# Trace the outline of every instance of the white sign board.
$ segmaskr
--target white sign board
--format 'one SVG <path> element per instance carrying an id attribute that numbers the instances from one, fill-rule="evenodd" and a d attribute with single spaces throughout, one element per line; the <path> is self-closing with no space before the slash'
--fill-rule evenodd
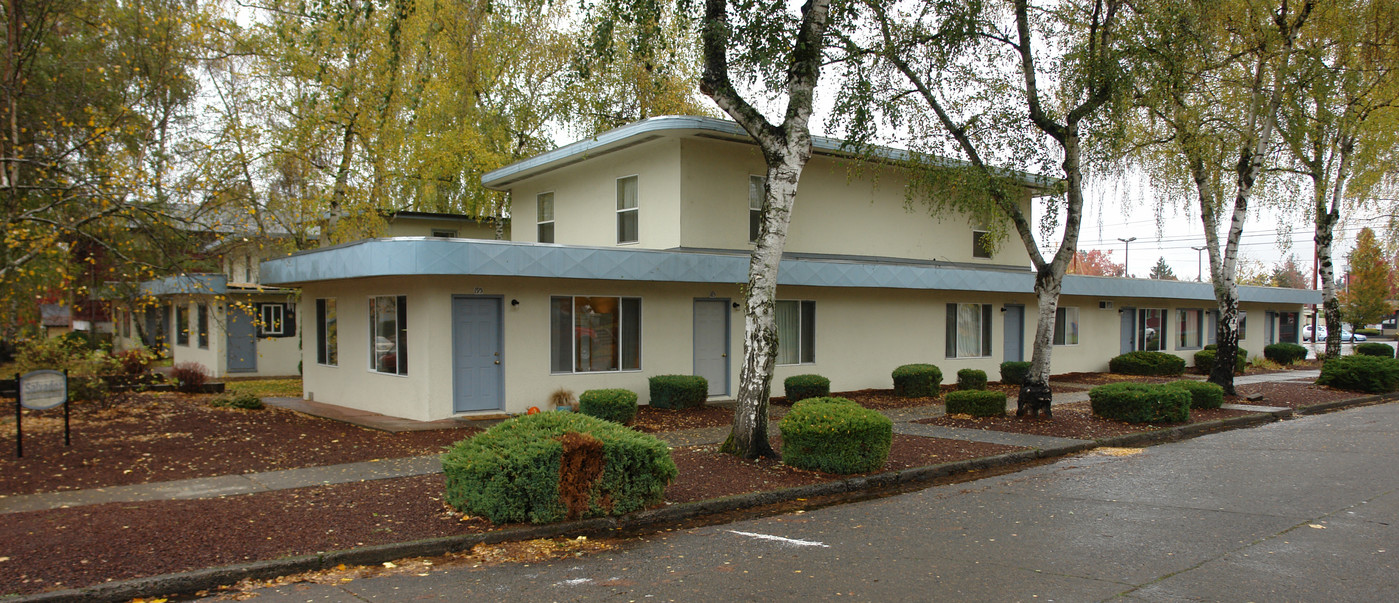
<path id="1" fill-rule="evenodd" d="M 20 399 L 24 407 L 36 410 L 43 410 L 63 404 L 67 401 L 67 377 L 63 372 L 54 370 L 38 370 L 27 373 L 20 377 L 19 386 Z"/>

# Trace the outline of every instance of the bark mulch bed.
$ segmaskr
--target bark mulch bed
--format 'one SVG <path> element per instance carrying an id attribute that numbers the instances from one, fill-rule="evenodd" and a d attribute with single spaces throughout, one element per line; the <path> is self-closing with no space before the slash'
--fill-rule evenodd
<path id="1" fill-rule="evenodd" d="M 208 403 L 214 396 L 170 393 L 129 395 L 123 402 L 106 406 L 77 404 L 72 410 L 72 447 L 64 447 L 62 410 L 24 411 L 24 458 L 15 458 L 15 423 L 12 413 L 0 420 L 0 496 L 146 483 L 433 454 L 441 452 L 444 447 L 481 431 L 471 426 L 443 430 L 393 433 L 378 431 L 274 407 L 254 411 L 217 408 Z M 0 406 L 13 408 L 7 399 Z"/>
<path id="2" fill-rule="evenodd" d="M 1354 398 L 1367 395 L 1313 384 L 1276 382 L 1241 385 L 1236 387 L 1237 397 L 1227 397 L 1226 402 L 1231 403 L 1283 407 L 1295 409 L 1305 406 Z M 1264 399 L 1257 401 L 1249 401 L 1243 397 L 1260 392 Z"/>
<path id="3" fill-rule="evenodd" d="M 1147 424 L 1134 424 L 1100 418 L 1093 415 L 1088 402 L 1053 405 L 1053 419 L 1008 416 L 977 418 L 966 415 L 951 415 L 919 420 L 914 422 L 931 425 L 1001 431 L 1026 434 L 1090 440 L 1127 434 L 1144 432 L 1174 426 L 1170 424 L 1153 425 Z M 1189 424 L 1197 423 L 1230 417 L 1257 414 L 1246 411 L 1218 409 L 1191 410 Z"/>
<path id="4" fill-rule="evenodd" d="M 482 532 L 495 527 L 483 518 L 463 518 L 442 503 L 444 478 L 439 474 L 206 499 L 106 504 L 8 515 L 0 525 L 0 596 L 78 587 L 109 581 L 246 562 L 421 539 Z M 830 481 L 843 477 L 789 467 L 774 459 L 747 461 L 719 453 L 711 446 L 673 450 L 680 476 L 666 491 L 666 502 L 673 504 Z M 896 435 L 883 472 L 1012 452 L 1018 447 Z"/>
<path id="5" fill-rule="evenodd" d="M 660 409 L 647 405 L 638 407 L 638 413 L 627 425 L 639 431 L 650 433 L 688 429 L 731 426 L 733 422 L 733 408 L 728 406 L 714 406 L 708 405 L 696 408 L 684 409 Z"/>

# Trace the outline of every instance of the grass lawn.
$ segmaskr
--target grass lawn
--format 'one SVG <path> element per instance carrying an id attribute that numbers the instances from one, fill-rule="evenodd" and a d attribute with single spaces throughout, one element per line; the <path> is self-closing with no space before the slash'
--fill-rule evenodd
<path id="1" fill-rule="evenodd" d="M 285 379 L 265 379 L 231 380 L 225 382 L 226 392 L 233 394 L 249 393 L 259 397 L 302 397 L 302 380 L 298 378 L 287 378 Z"/>

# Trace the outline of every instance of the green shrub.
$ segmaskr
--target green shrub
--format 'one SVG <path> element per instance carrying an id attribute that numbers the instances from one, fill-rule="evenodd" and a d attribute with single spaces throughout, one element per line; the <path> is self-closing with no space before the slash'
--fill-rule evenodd
<path id="1" fill-rule="evenodd" d="M 985 390 L 987 383 L 987 376 L 984 371 L 975 369 L 962 369 L 957 372 L 958 380 L 957 384 L 959 390 Z"/>
<path id="2" fill-rule="evenodd" d="M 1269 360 L 1285 365 L 1291 364 L 1295 362 L 1306 358 L 1308 351 L 1305 347 L 1294 343 L 1276 343 L 1265 346 L 1264 351 L 1264 357 Z"/>
<path id="3" fill-rule="evenodd" d="M 1381 329 L 1369 328 L 1361 328 L 1354 330 L 1355 334 L 1371 336 L 1377 336 L 1382 334 Z"/>
<path id="4" fill-rule="evenodd" d="M 696 407 L 702 406 L 708 398 L 708 385 L 705 377 L 689 375 L 657 375 L 649 378 L 650 406 L 669 409 Z"/>
<path id="5" fill-rule="evenodd" d="M 120 365 L 122 373 L 131 376 L 139 376 L 147 373 L 156 358 L 155 354 L 144 348 L 123 351 L 113 355 L 116 362 Z"/>
<path id="6" fill-rule="evenodd" d="M 586 415 L 615 423 L 624 424 L 634 418 L 638 410 L 638 397 L 636 393 L 625 389 L 597 389 L 584 391 L 579 398 L 579 412 Z"/>
<path id="7" fill-rule="evenodd" d="M 975 390 L 960 390 L 947 393 L 945 398 L 946 410 L 947 414 L 966 414 L 978 417 L 1004 416 L 1008 397 L 1004 393 L 997 391 Z"/>
<path id="8" fill-rule="evenodd" d="M 1214 383 L 1188 380 L 1182 380 L 1169 383 L 1167 385 L 1187 390 L 1191 395 L 1190 408 L 1195 409 L 1211 409 L 1218 408 L 1223 404 L 1224 396 L 1224 391 L 1222 387 Z"/>
<path id="9" fill-rule="evenodd" d="M 875 471 L 883 466 L 888 456 L 892 440 L 892 421 L 878 412 L 841 398 L 819 398 L 805 400 L 795 405 L 779 423 L 782 439 L 782 457 L 785 464 L 800 468 L 842 474 Z"/>
<path id="10" fill-rule="evenodd" d="M 1194 360 L 1196 372 L 1207 375 L 1212 372 L 1217 353 L 1216 349 L 1207 348 L 1194 354 Z M 1241 374 L 1245 372 L 1247 365 L 1247 351 L 1240 348 L 1236 353 L 1235 374 Z"/>
<path id="11" fill-rule="evenodd" d="M 938 395 L 943 374 L 937 366 L 929 364 L 908 364 L 899 367 L 892 372 L 895 394 L 904 397 L 932 397 Z"/>
<path id="12" fill-rule="evenodd" d="M 1110 371 L 1114 373 L 1132 375 L 1161 376 L 1177 376 L 1183 374 L 1185 367 L 1185 363 L 1183 359 L 1167 353 L 1154 351 L 1134 351 L 1111 358 L 1109 363 Z"/>
<path id="13" fill-rule="evenodd" d="M 545 523 L 566 519 L 623 514 L 661 503 L 667 486 L 678 473 L 666 444 L 655 437 L 579 413 L 547 412 L 516 417 L 452 446 L 441 458 L 446 480 L 445 501 L 460 512 L 483 516 L 496 523 L 523 522 Z"/>
<path id="14" fill-rule="evenodd" d="M 1375 356 L 1385 358 L 1395 358 L 1395 348 L 1387 344 L 1372 342 L 1358 343 L 1354 349 L 1357 354 L 1369 356 Z"/>
<path id="15" fill-rule="evenodd" d="M 1359 355 L 1353 355 L 1326 359 L 1322 367 L 1321 373 L 1316 383 L 1342 389 L 1371 393 L 1384 393 L 1399 390 L 1399 359 Z"/>
<path id="16" fill-rule="evenodd" d="M 787 377 L 784 381 L 784 393 L 788 403 L 794 403 L 806 399 L 812 398 L 827 397 L 830 393 L 830 380 L 822 376 L 813 374 L 799 375 Z"/>
<path id="17" fill-rule="evenodd" d="M 1001 381 L 1003 384 L 1018 385 L 1022 384 L 1027 380 L 1031 366 L 1031 362 L 1013 361 L 1003 362 L 1000 366 Z"/>
<path id="18" fill-rule="evenodd" d="M 223 396 L 216 398 L 210 402 L 213 406 L 218 407 L 251 410 L 256 410 L 264 408 L 264 404 L 258 396 L 250 393 L 241 393 L 231 396 Z"/>
<path id="19" fill-rule="evenodd" d="M 1134 423 L 1180 422 L 1188 420 L 1192 397 L 1192 393 L 1180 387 L 1129 382 L 1120 382 L 1098 386 L 1089 391 L 1092 413 L 1100 417 Z"/>

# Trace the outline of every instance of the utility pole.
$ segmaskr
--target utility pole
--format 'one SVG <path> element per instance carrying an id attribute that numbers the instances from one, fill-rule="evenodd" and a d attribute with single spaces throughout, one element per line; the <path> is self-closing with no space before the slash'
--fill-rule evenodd
<path id="1" fill-rule="evenodd" d="M 1207 248 L 1207 246 L 1199 246 L 1197 247 L 1193 246 L 1190 248 L 1197 251 L 1197 282 L 1202 282 L 1202 269 L 1201 252 Z"/>
<path id="2" fill-rule="evenodd" d="M 1128 238 L 1118 238 L 1118 240 L 1124 243 L 1124 276 L 1130 277 L 1129 262 L 1130 243 L 1138 239 L 1136 237 L 1132 237 Z"/>

